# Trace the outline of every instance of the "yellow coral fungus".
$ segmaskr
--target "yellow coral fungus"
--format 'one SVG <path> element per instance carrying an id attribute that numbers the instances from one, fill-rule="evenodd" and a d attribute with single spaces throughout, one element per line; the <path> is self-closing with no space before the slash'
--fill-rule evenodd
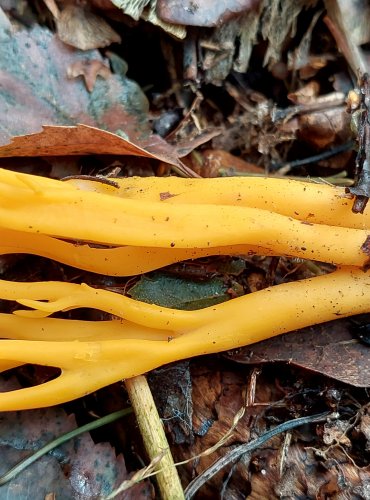
<path id="1" fill-rule="evenodd" d="M 132 199 L 119 198 L 99 193 L 83 191 L 61 182 L 48 179 L 38 178 L 23 174 L 14 174 L 14 180 L 0 170 L 0 227 L 15 230 L 110 245 L 125 245 L 182 249 L 205 248 L 244 244 L 273 249 L 277 255 L 288 255 L 343 265 L 363 266 L 369 258 L 361 248 L 370 234 L 369 230 L 308 223 L 272 212 L 255 208 L 223 205 L 199 205 L 183 204 L 169 205 Z"/>
<path id="2" fill-rule="evenodd" d="M 125 275 L 140 273 L 185 259 L 211 255 L 252 253 L 294 256 L 346 266 L 330 274 L 276 286 L 197 311 L 180 311 L 137 301 L 113 292 L 81 284 L 54 282 L 24 283 L 0 280 L 0 299 L 16 301 L 30 309 L 0 316 L 1 353 L 0 372 L 25 363 L 59 367 L 62 371 L 59 377 L 45 384 L 0 395 L 0 410 L 13 410 L 46 406 L 74 399 L 120 379 L 135 376 L 168 362 L 245 345 L 298 328 L 358 313 L 370 312 L 370 271 L 366 271 L 369 253 L 369 211 L 362 215 L 354 215 L 342 190 L 326 186 L 271 179 L 218 179 L 214 180 L 142 179 L 117 180 L 117 187 L 84 180 L 62 182 L 0 169 L 0 253 L 29 253 L 52 258 L 79 268 L 104 274 Z M 97 322 L 49 318 L 52 313 L 78 308 L 92 308 L 107 312 L 121 319 Z"/>
<path id="3" fill-rule="evenodd" d="M 248 344 L 298 328 L 346 316 L 370 311 L 370 277 L 368 272 L 352 268 L 336 270 L 331 274 L 272 287 L 199 311 L 180 311 L 162 308 L 160 314 L 153 313 L 151 320 L 154 338 L 150 340 L 150 331 L 139 328 L 132 330 L 127 337 L 119 338 L 120 322 L 88 322 L 89 334 L 85 322 L 72 321 L 67 331 L 60 329 L 61 321 L 68 325 L 70 320 L 12 318 L 10 315 L 4 323 L 4 317 L 0 317 L 4 325 L 3 330 L 17 335 L 17 322 L 27 322 L 26 336 L 32 340 L 2 340 L 2 361 L 16 364 L 31 363 L 59 367 L 63 371 L 58 378 L 38 386 L 0 394 L 0 410 L 26 409 L 61 403 L 81 396 L 113 382 L 140 374 L 166 363 L 192 356 L 216 352 Z M 51 340 L 39 341 L 43 328 L 52 337 L 56 332 L 57 343 Z M 35 293 L 29 288 L 29 295 L 40 296 L 41 285 L 35 284 Z M 168 321 L 171 326 L 164 335 L 159 330 L 164 322 Z M 148 305 L 131 302 L 133 310 Z M 104 302 L 111 299 L 106 295 L 99 306 L 105 309 Z M 59 291 L 64 286 L 68 295 L 70 284 L 61 284 Z M 77 306 L 92 305 L 81 300 Z M 108 340 L 102 340 L 105 329 Z M 119 296 L 118 300 L 125 302 L 125 298 Z M 155 311 L 157 306 L 147 306 Z M 123 322 L 122 331 L 127 326 Z"/>
<path id="4" fill-rule="evenodd" d="M 148 247 L 129 246 L 106 248 L 95 248 L 85 244 L 71 243 L 47 236 L 8 229 L 0 228 L 0 254 L 25 253 L 46 257 L 80 269 L 112 276 L 127 276 L 140 274 L 185 260 L 216 255 L 276 255 L 275 251 L 253 245 L 231 245 L 216 247 L 182 249 L 170 248 Z"/>
<path id="5" fill-rule="evenodd" d="M 370 206 L 365 211 L 360 218 L 350 210 L 353 202 L 345 192 L 344 188 L 304 181 L 277 178 L 253 177 L 198 179 L 173 177 L 135 177 L 111 179 L 116 186 L 103 183 L 97 178 L 75 178 L 67 179 L 67 183 L 84 190 L 88 190 L 125 198 L 149 201 L 159 201 L 166 204 L 209 204 L 243 206 L 267 210 L 298 219 L 314 223 L 362 229 L 370 227 Z"/>

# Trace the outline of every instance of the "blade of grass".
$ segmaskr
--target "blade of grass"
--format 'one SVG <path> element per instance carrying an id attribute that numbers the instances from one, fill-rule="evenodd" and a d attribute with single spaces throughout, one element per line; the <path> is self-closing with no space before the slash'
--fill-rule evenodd
<path id="1" fill-rule="evenodd" d="M 29 466 L 37 460 L 55 448 L 76 437 L 85 432 L 93 430 L 113 422 L 133 412 L 131 407 L 127 409 L 119 410 L 73 430 L 61 436 L 50 442 L 28 457 L 19 462 L 10 470 L 0 477 L 0 487 L 10 481 Z"/>

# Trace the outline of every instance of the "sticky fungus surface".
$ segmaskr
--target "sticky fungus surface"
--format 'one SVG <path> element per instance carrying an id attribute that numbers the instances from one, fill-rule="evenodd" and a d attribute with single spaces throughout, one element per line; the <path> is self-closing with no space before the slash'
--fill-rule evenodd
<path id="1" fill-rule="evenodd" d="M 267 210 L 308 222 L 315 223 L 362 229 L 370 224 L 370 209 L 366 209 L 362 217 L 358 218 L 356 214 L 347 209 L 352 206 L 353 201 L 346 193 L 345 189 L 335 187 L 325 184 L 320 184 L 289 179 L 253 177 L 241 177 L 237 180 L 231 177 L 203 179 L 173 177 L 135 177 L 114 179 L 114 185 L 108 185 L 100 182 L 98 178 L 70 178 L 65 182 L 81 189 L 129 199 L 137 199 L 149 201 L 160 201 L 167 204 L 206 204 L 243 206 Z"/>
<path id="2" fill-rule="evenodd" d="M 56 379 L 38 386 L 0 394 L 0 410 L 14 410 L 48 406 L 76 398 L 121 379 L 135 376 L 172 361 L 242 346 L 302 327 L 360 313 L 370 312 L 370 274 L 368 270 L 369 212 L 355 215 L 351 212 L 351 204 L 339 188 L 285 180 L 269 179 L 119 179 L 116 187 L 82 178 L 65 182 L 0 170 L 0 253 L 28 253 L 45 256 L 83 269 L 110 275 L 133 275 L 186 259 L 210 255 L 233 254 L 288 255 L 336 264 L 339 268 L 330 274 L 276 286 L 197 311 L 180 311 L 138 301 L 114 292 L 86 285 L 61 282 L 17 282 L 0 280 L 0 299 L 18 302 L 19 307 L 14 314 L 0 314 L 1 356 L 0 371 L 27 363 L 59 367 L 62 373 Z M 109 321 L 87 321 L 50 318 L 53 313 L 79 308 L 92 308 L 112 314 L 116 318 Z"/>

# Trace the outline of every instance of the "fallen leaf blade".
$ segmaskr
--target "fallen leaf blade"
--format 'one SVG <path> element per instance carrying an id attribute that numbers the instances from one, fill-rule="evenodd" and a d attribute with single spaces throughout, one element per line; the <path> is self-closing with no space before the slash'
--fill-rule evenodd
<path id="1" fill-rule="evenodd" d="M 227 358 L 239 363 L 250 364 L 274 362 L 283 362 L 321 374 L 356 387 L 370 387 L 370 368 L 368 363 L 369 347 L 353 336 L 351 319 L 343 319 L 319 325 L 315 325 L 257 343 L 252 346 L 239 349 L 226 354 Z"/>
<path id="2" fill-rule="evenodd" d="M 152 142 L 152 150 L 154 151 L 158 143 L 160 146 L 160 152 L 156 153 L 147 150 L 114 133 L 84 124 L 79 124 L 75 126 L 64 126 L 44 125 L 41 132 L 37 133 L 14 137 L 11 142 L 0 147 L 0 157 L 4 157 L 51 156 L 105 154 L 141 156 L 161 160 L 174 165 L 179 165 L 180 163 L 176 156 L 175 150 L 169 146 L 166 153 L 165 141 Z"/>

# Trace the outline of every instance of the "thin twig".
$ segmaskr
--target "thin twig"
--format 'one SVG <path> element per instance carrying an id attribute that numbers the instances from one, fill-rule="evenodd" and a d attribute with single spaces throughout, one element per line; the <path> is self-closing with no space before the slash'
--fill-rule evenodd
<path id="1" fill-rule="evenodd" d="M 185 490 L 185 499 L 190 500 L 203 485 L 217 473 L 227 465 L 236 461 L 244 454 L 252 451 L 263 445 L 267 441 L 279 434 L 303 425 L 310 423 L 325 421 L 330 412 L 303 417 L 288 421 L 279 425 L 250 442 L 236 447 L 214 463 L 209 467 L 199 476 L 189 483 L 189 484 Z"/>
<path id="2" fill-rule="evenodd" d="M 288 168 L 290 169 L 314 163 L 331 157 L 354 148 L 355 144 L 354 141 L 350 141 L 343 144 L 336 146 L 331 149 L 315 155 L 301 159 L 295 160 L 289 162 L 285 162 L 275 166 L 275 170 L 282 168 Z"/>

